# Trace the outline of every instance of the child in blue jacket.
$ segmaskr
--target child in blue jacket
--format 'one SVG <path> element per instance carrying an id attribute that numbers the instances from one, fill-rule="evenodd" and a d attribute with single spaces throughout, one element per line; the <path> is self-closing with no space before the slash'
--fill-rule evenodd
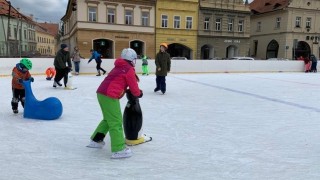
<path id="1" fill-rule="evenodd" d="M 101 67 L 102 60 L 101 59 L 101 54 L 99 54 L 96 50 L 95 52 L 92 48 L 90 51 L 92 55 L 88 62 L 89 64 L 91 61 L 91 60 L 95 59 L 95 60 L 97 64 L 96 68 L 98 73 L 96 76 L 101 76 L 100 71 L 100 70 L 103 71 L 103 75 L 107 72 L 102 68 Z"/>

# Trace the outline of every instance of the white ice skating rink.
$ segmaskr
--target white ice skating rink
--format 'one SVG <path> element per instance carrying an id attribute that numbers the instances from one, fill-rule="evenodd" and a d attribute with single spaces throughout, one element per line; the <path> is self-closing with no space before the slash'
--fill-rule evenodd
<path id="1" fill-rule="evenodd" d="M 59 98 L 62 102 L 64 110 L 62 117 L 54 121 L 42 121 L 23 118 L 21 105 L 19 115 L 13 115 L 11 108 L 11 77 L 0 77 L 0 97 L 1 101 L 0 116 L 0 180 L 114 180 L 141 180 L 208 180 L 232 179 L 251 180 L 320 180 L 320 75 L 315 73 L 256 73 L 254 74 L 170 74 L 167 78 L 167 94 L 154 93 L 155 75 L 141 76 L 140 88 L 144 91 L 144 96 L 140 101 L 144 117 L 144 132 L 154 138 L 152 142 L 132 147 L 134 155 L 129 159 L 111 160 L 109 134 L 106 139 L 106 146 L 102 149 L 94 149 L 86 148 L 91 134 L 101 120 L 101 112 L 97 102 L 95 91 L 103 78 L 90 75 L 74 77 L 73 83 L 78 89 L 74 90 L 52 89 L 52 81 L 46 81 L 44 76 L 35 76 L 35 81 L 32 85 L 35 96 L 40 100 L 53 96 Z M 126 102 L 125 96 L 121 101 L 122 110 Z"/>

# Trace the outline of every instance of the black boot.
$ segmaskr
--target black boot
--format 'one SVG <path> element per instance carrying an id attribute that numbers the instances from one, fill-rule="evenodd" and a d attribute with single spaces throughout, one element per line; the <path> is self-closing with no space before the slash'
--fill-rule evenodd
<path id="1" fill-rule="evenodd" d="M 102 142 L 104 140 L 105 136 L 103 133 L 99 133 L 99 131 L 93 138 L 92 140 L 95 142 Z"/>

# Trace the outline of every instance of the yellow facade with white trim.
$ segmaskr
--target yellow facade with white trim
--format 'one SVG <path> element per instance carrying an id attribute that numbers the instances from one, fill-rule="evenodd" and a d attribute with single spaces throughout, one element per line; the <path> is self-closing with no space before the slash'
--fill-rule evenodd
<path id="1" fill-rule="evenodd" d="M 191 50 L 190 57 L 186 57 L 189 59 L 196 59 L 197 43 L 198 19 L 198 11 L 199 7 L 198 4 L 198 0 L 174 0 L 176 1 L 168 0 L 157 0 L 156 11 L 156 53 L 159 51 L 160 47 L 159 48 L 160 43 L 164 42 L 169 45 L 174 43 L 179 44 L 185 46 Z M 174 28 L 174 16 L 180 16 L 180 28 Z M 186 28 L 186 17 L 192 17 L 192 27 L 189 29 Z M 162 15 L 167 15 L 168 19 L 167 27 L 162 27 Z"/>

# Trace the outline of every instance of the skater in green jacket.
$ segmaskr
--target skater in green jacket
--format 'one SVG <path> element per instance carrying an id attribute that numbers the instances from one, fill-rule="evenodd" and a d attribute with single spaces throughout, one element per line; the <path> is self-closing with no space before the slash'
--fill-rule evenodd
<path id="1" fill-rule="evenodd" d="M 142 58 L 142 75 L 149 75 L 148 62 L 147 57 L 145 54 Z"/>

